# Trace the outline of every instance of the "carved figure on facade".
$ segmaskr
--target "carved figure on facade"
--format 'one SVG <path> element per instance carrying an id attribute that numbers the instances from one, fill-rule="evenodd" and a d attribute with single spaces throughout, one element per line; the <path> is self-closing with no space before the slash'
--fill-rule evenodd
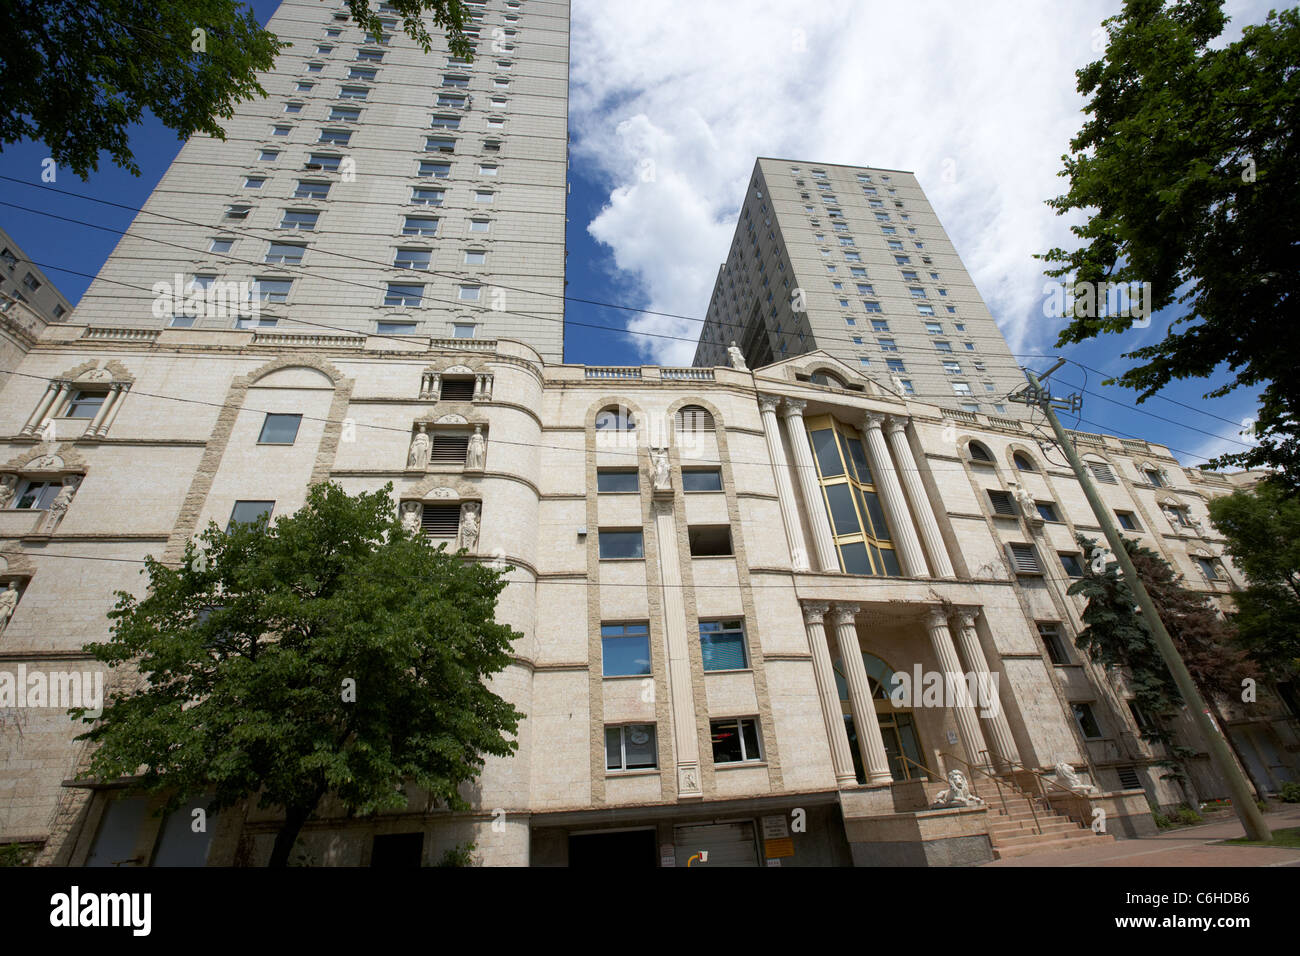
<path id="1" fill-rule="evenodd" d="M 734 369 L 741 371 L 749 371 L 743 354 L 741 350 L 733 340 L 727 349 L 730 366 Z"/>
<path id="2" fill-rule="evenodd" d="M 431 447 L 430 439 L 423 425 L 419 425 L 417 433 L 412 440 L 408 453 L 408 468 L 423 468 L 429 464 Z"/>
<path id="3" fill-rule="evenodd" d="M 77 490 L 80 479 L 74 476 L 64 477 L 62 487 L 50 505 L 44 529 L 48 532 L 54 530 L 64 517 Z"/>
<path id="4" fill-rule="evenodd" d="M 0 509 L 8 508 L 16 492 L 18 475 L 6 474 L 0 476 Z"/>
<path id="5" fill-rule="evenodd" d="M 466 470 L 482 471 L 485 466 L 486 441 L 482 433 L 482 425 L 475 425 L 475 430 L 468 440 L 466 460 Z"/>
<path id="6" fill-rule="evenodd" d="M 2 635 L 17 605 L 19 596 L 15 582 L 10 581 L 2 592 L 0 590 L 0 635 Z"/>
<path id="7" fill-rule="evenodd" d="M 462 505 L 460 521 L 460 546 L 470 553 L 476 553 L 480 529 L 479 518 L 480 505 L 475 502 L 468 502 Z"/>
<path id="8" fill-rule="evenodd" d="M 401 521 L 404 528 L 412 534 L 417 534 L 421 531 L 423 506 L 420 502 L 408 501 L 401 504 Z"/>
<path id="9" fill-rule="evenodd" d="M 651 467 L 653 490 L 657 492 L 667 492 L 672 490 L 671 481 L 671 472 L 668 448 L 650 448 Z"/>

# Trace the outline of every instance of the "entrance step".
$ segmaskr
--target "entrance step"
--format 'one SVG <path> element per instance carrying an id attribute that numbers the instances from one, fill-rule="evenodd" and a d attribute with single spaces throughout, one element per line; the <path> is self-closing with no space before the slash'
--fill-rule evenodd
<path id="1" fill-rule="evenodd" d="M 985 777 L 979 781 L 989 792 L 983 795 L 988 809 L 988 833 L 995 859 L 1018 857 L 1034 853 L 1071 849 L 1114 841 L 1114 835 L 1096 833 L 1050 807 L 1043 799 L 1026 794 L 1008 780 L 995 780 Z M 1030 800 L 1035 801 L 1031 809 Z"/>

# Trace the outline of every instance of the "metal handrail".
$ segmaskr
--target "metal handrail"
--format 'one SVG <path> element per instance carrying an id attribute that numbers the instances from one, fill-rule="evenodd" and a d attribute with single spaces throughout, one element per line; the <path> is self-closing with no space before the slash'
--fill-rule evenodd
<path id="1" fill-rule="evenodd" d="M 1012 767 L 1033 774 L 1039 781 L 1052 787 L 1068 795 L 1075 796 L 1081 796 L 1081 794 L 1062 785 L 1053 779 L 1049 779 L 1046 773 L 1026 766 L 1016 761 L 1003 757 L 998 757 Z"/>
<path id="2" fill-rule="evenodd" d="M 982 773 L 992 781 L 997 789 L 1002 800 L 1004 812 L 1009 816 L 1006 806 L 1005 794 L 998 778 L 992 773 L 984 768 L 972 765 L 962 758 L 947 752 L 941 752 L 942 757 L 951 759 L 959 763 L 972 773 Z M 1029 806 L 1033 818 L 1035 831 L 1041 835 L 1043 831 L 1040 824 L 1033 798 L 1022 793 L 1025 797 Z"/>

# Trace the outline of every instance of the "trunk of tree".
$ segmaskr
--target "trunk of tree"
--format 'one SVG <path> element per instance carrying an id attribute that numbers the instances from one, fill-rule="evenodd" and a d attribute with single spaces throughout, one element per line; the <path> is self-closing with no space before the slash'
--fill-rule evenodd
<path id="1" fill-rule="evenodd" d="M 309 807 L 287 809 L 284 822 L 277 834 L 268 866 L 272 868 L 282 868 L 288 865 L 289 858 L 301 830 L 315 808 L 319 799 Z"/>

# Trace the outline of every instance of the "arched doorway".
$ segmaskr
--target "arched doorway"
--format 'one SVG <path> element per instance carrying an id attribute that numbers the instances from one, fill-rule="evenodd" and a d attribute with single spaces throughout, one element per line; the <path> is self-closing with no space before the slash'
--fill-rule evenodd
<path id="1" fill-rule="evenodd" d="M 881 659 L 864 651 L 862 656 L 891 774 L 895 782 L 926 778 L 926 773 L 915 765 L 924 763 L 919 734 L 911 708 L 894 706 L 889 697 L 889 690 L 895 686 L 893 669 Z M 840 661 L 833 667 L 856 776 L 859 783 L 866 783 L 866 776 L 862 765 L 846 682 Z"/>

